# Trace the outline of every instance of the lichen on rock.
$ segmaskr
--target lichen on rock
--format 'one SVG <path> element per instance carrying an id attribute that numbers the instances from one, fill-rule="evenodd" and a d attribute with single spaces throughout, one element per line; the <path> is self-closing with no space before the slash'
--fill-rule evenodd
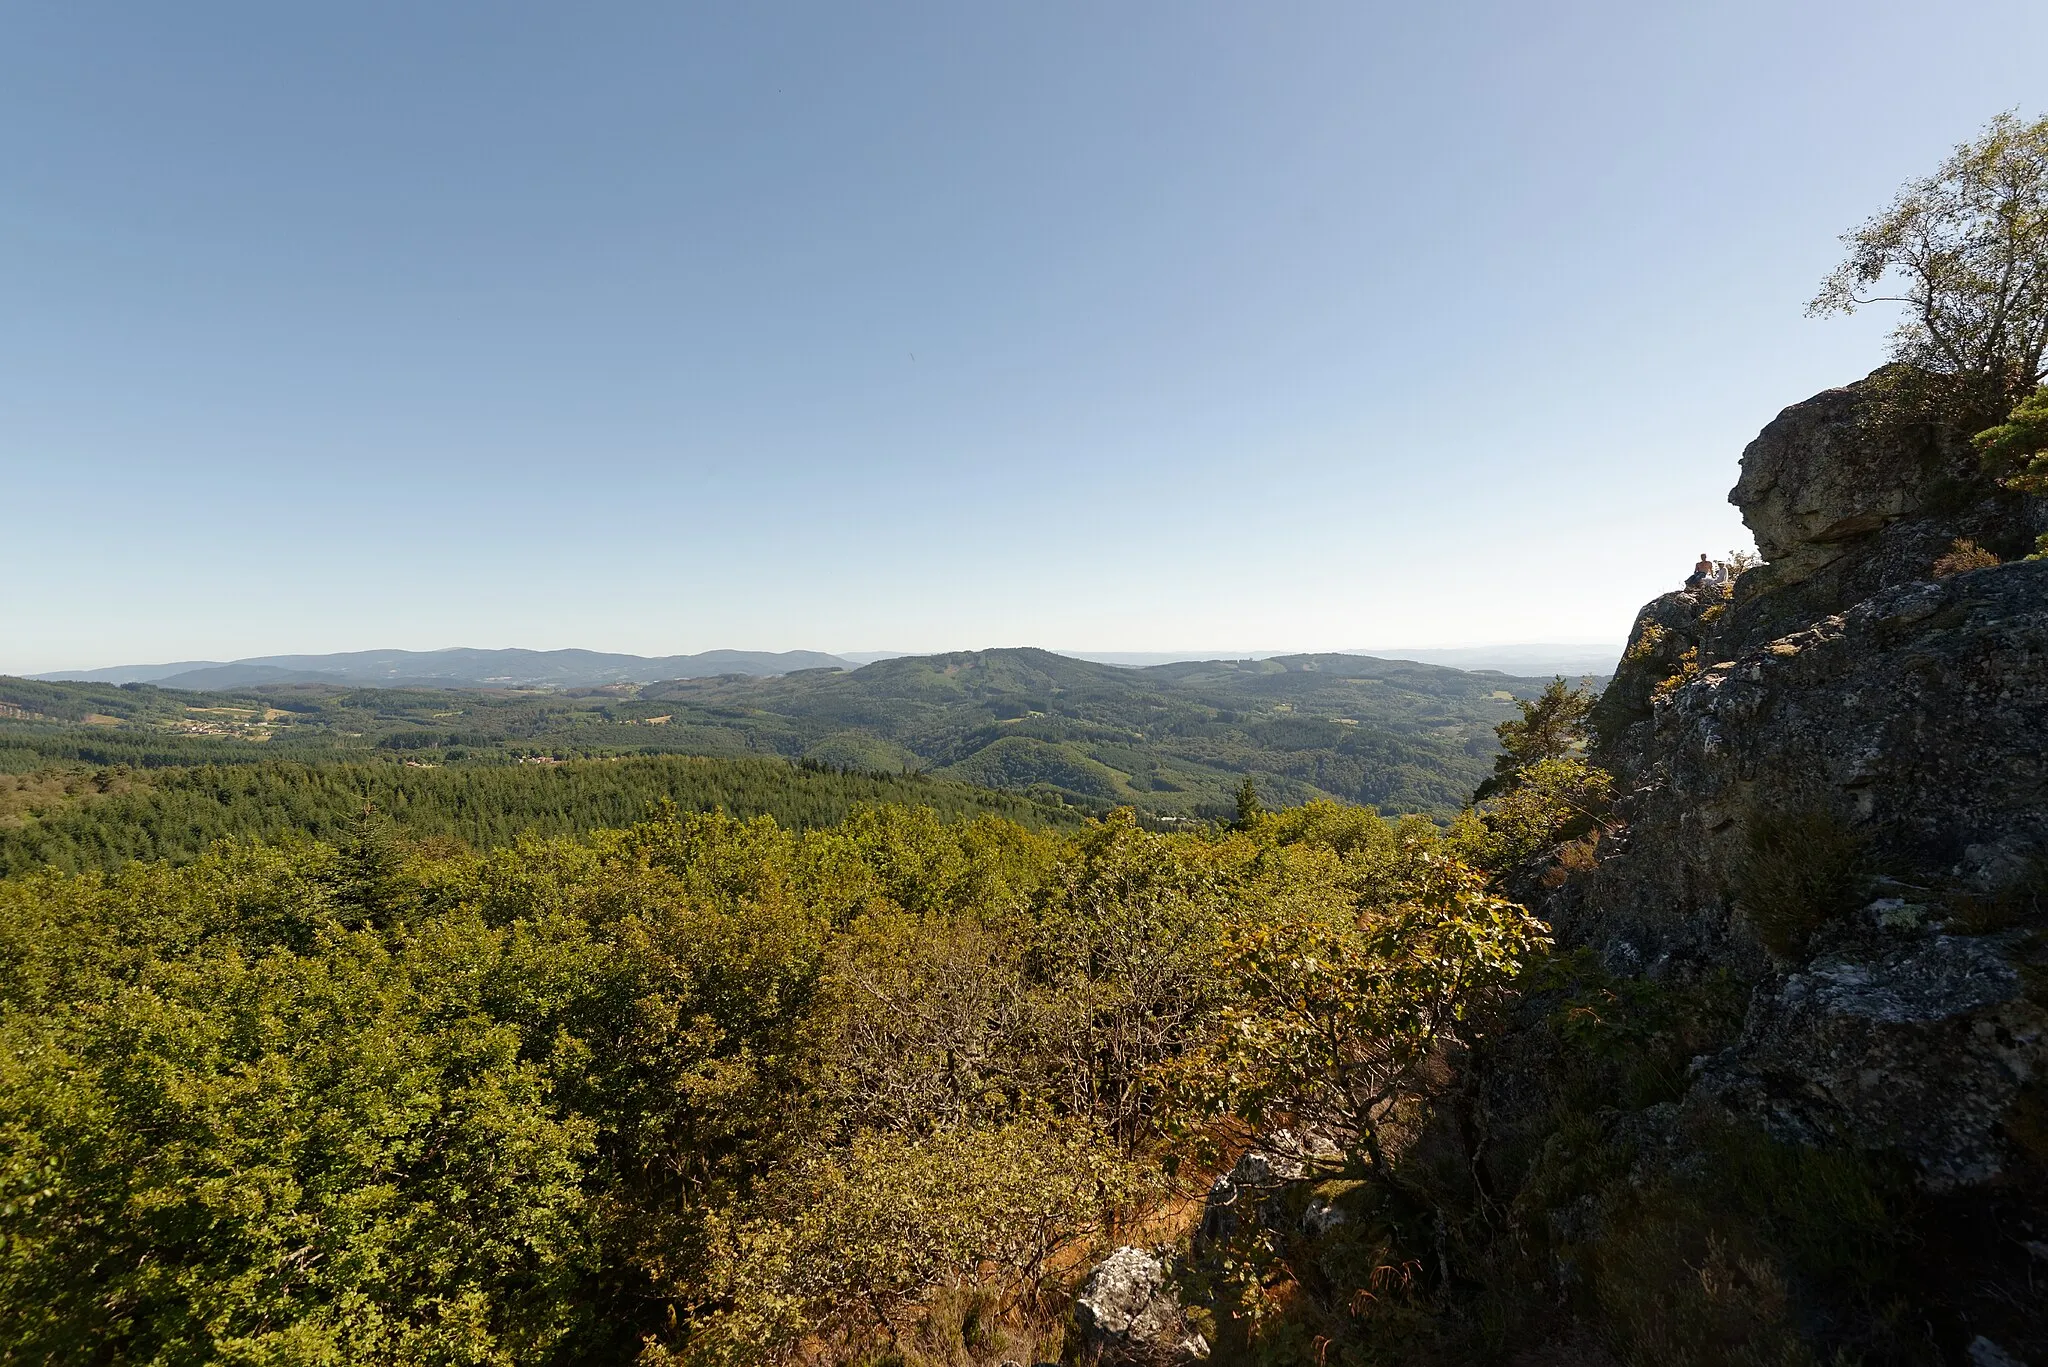
<path id="1" fill-rule="evenodd" d="M 1139 1364 L 1188 1363 L 1207 1359 L 1210 1348 L 1202 1336 L 1189 1328 L 1166 1258 L 1145 1249 L 1125 1245 L 1116 1249 L 1088 1273 L 1075 1298 L 1074 1318 L 1085 1339 L 1085 1351 L 1099 1362 Z"/>

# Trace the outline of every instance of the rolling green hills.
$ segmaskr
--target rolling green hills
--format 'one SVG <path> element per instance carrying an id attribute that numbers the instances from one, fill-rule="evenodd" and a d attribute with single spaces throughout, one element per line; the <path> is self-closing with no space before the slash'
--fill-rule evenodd
<path id="1" fill-rule="evenodd" d="M 1126 803 L 1161 817 L 1212 818 L 1228 814 L 1234 789 L 1249 774 L 1268 803 L 1289 804 L 1325 797 L 1441 816 L 1455 810 L 1490 769 L 1494 725 L 1545 681 L 1344 654 L 1183 663 L 1137 669 L 1087 662 L 1031 648 L 887 659 L 856 670 L 814 669 L 771 678 L 728 676 L 569 690 L 401 689 L 288 684 L 216 692 L 0 679 L 0 772 L 25 773 L 55 765 L 147 768 L 285 760 L 311 764 L 379 759 L 419 766 L 500 764 L 522 759 L 677 755 L 804 760 L 829 768 L 884 773 L 920 772 L 1097 811 Z"/>
<path id="2" fill-rule="evenodd" d="M 1048 788 L 1073 801 L 1126 803 L 1167 815 L 1216 816 L 1226 812 L 1236 783 L 1251 774 L 1268 800 L 1290 804 L 1324 795 L 1400 811 L 1453 811 L 1490 769 L 1494 725 L 1545 682 L 1357 656 L 1307 655 L 1256 661 L 1213 661 L 1131 669 L 1085 662 L 1037 650 L 1014 649 L 886 660 L 855 671 L 811 671 L 768 680 L 685 680 L 642 688 L 635 707 L 661 706 L 674 723 L 718 724 L 785 753 L 812 753 L 878 741 L 910 751 L 936 772 L 1012 789 Z"/>

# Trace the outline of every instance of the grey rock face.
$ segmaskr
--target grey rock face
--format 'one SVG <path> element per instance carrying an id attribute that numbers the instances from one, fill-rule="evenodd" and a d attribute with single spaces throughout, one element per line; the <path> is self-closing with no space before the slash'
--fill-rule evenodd
<path id="1" fill-rule="evenodd" d="M 1595 758 L 1616 774 L 1621 831 L 1603 843 L 1601 865 L 1544 908 L 1566 938 L 1597 946 L 1610 970 L 1659 976 L 1675 967 L 1732 968 L 1752 979 L 1775 971 L 1736 907 L 1748 825 L 1778 812 L 1828 813 L 1865 844 L 1871 869 L 1904 881 L 1864 918 L 1895 933 L 1948 930 L 1961 901 L 2035 897 L 2048 859 L 2048 562 L 2032 562 L 1901 584 L 1728 660 L 1701 649 L 1706 667 L 1611 734 Z M 1975 1065 L 1937 1053 L 1919 1057 L 1958 1088 L 1984 1081 Z M 1934 1181 L 1952 1166 L 1924 1148 L 1925 1169 Z"/>
<path id="2" fill-rule="evenodd" d="M 1746 812 L 1823 809 L 1837 813 L 1870 840 L 1879 866 L 1933 873 L 1964 869 L 1984 888 L 2027 878 L 2048 836 L 2048 562 L 2031 562 L 1899 586 L 1729 660 L 1709 660 L 1697 677 L 1657 699 L 1596 756 L 1619 776 L 1629 836 L 1595 896 L 1605 917 L 1653 921 L 1718 916 L 1728 899 Z"/>
<path id="3" fill-rule="evenodd" d="M 1913 1162 L 1929 1190 L 1944 1191 L 1991 1181 L 2005 1169 L 1999 1124 L 2021 1085 L 2048 1069 L 2048 1014 L 2023 999 L 2021 976 L 2009 957 L 2019 944 L 2017 935 L 1965 937 L 1936 934 L 1890 945 L 1868 942 L 1824 954 L 1758 995 L 1739 1045 L 1703 1069 L 1693 1094 L 1754 1118 L 1781 1138 L 1809 1144 L 1844 1143 L 1896 1152 Z"/>
<path id="4" fill-rule="evenodd" d="M 1544 907 L 1567 939 L 1596 946 L 1611 971 L 1648 974 L 1731 967 L 1758 984 L 1741 1040 L 1699 1067 L 1692 1100 L 1751 1115 L 1788 1139 L 1891 1150 L 1910 1159 L 1933 1191 L 1979 1186 L 2005 1171 L 2001 1122 L 2021 1087 L 2048 1074 L 2048 1020 L 2026 990 L 2024 935 L 1971 933 L 1975 912 L 1994 905 L 2038 908 L 2048 896 L 2048 562 L 2010 563 L 1935 580 L 1933 559 L 1964 535 L 2009 556 L 2048 519 L 2043 500 L 2011 497 L 1980 476 L 1966 450 L 1877 439 L 1859 417 L 1867 382 L 1788 407 L 1749 447 L 1733 494 L 1769 563 L 1739 578 L 1732 593 L 1669 593 L 1642 610 L 1628 654 L 1596 712 L 1596 761 L 1616 775 L 1618 831 L 1602 843 L 1599 867 L 1570 883 Z M 1814 813 L 1861 842 L 1871 872 L 1891 879 L 1859 914 L 1820 929 L 1798 963 L 1773 962 L 1737 907 L 1748 827 L 1780 813 Z"/>
<path id="5" fill-rule="evenodd" d="M 1865 383 L 1827 391 L 1783 410 L 1743 452 L 1740 479 L 1728 499 L 1740 507 L 1764 560 L 1783 569 L 1781 582 L 1791 582 L 1840 557 L 1849 543 L 1880 529 L 1922 506 L 1931 469 L 1924 452 L 1872 441 L 1861 420 Z"/>
<path id="6" fill-rule="evenodd" d="M 1188 1363 L 1209 1357 L 1207 1341 L 1189 1329 L 1165 1261 L 1141 1248 L 1127 1246 L 1116 1249 L 1089 1273 L 1075 1300 L 1075 1320 L 1099 1361 L 1136 1363 Z"/>
<path id="7" fill-rule="evenodd" d="M 1871 391 L 1882 371 L 1852 386 L 1829 391 L 1784 410 L 1743 453 L 1741 478 L 1728 497 L 1741 511 L 1767 564 L 1737 581 L 1735 610 L 1715 627 L 1716 659 L 1725 659 L 1848 608 L 1889 587 L 1930 577 L 1930 566 L 1959 538 L 1968 538 L 2010 561 L 2030 553 L 2035 535 L 2048 528 L 2048 504 L 2007 492 L 1982 472 L 1973 447 L 1960 435 L 1892 431 L 1867 419 Z"/>

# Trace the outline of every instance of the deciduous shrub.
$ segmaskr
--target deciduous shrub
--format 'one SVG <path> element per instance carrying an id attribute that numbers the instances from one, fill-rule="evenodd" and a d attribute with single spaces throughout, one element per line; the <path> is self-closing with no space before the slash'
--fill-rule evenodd
<path id="1" fill-rule="evenodd" d="M 763 1183 L 743 1214 L 720 1233 L 709 1285 L 718 1298 L 694 1320 L 687 1360 L 747 1364 L 781 1361 L 810 1339 L 900 1339 L 915 1322 L 914 1308 L 943 1288 L 972 1283 L 999 1300 L 1030 1299 L 1041 1289 L 1057 1255 L 1092 1230 L 1103 1212 L 1136 1194 L 1134 1169 L 1094 1143 L 1082 1128 L 1038 1117 L 1004 1126 L 946 1130 L 916 1141 L 881 1132 L 858 1134 L 847 1147 L 809 1151 Z"/>

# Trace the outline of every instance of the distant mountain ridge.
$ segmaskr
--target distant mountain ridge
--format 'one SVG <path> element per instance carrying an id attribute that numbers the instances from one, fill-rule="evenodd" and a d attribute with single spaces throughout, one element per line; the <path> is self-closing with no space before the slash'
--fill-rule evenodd
<path id="1" fill-rule="evenodd" d="M 1571 680 L 1583 676 L 1604 677 L 1612 675 L 1622 654 L 1622 643 L 1531 643 L 1465 647 L 1422 647 L 1348 648 L 1340 653 L 1419 662 L 1474 672 L 1490 671 L 1520 677 L 1561 675 Z"/>
<path id="2" fill-rule="evenodd" d="M 1623 649 L 1619 641 L 1612 643 L 1558 642 L 1511 643 L 1468 647 L 1346 647 L 1330 653 L 1388 661 L 1406 661 L 1444 666 L 1470 672 L 1488 671 L 1521 677 L 1563 675 L 1571 679 L 1584 675 L 1604 677 L 1612 674 Z M 1260 660 L 1295 657 L 1304 653 L 1280 650 L 1230 651 L 1116 651 L 1060 650 L 1060 654 L 1083 660 L 1135 668 L 1224 660 Z M 846 658 L 862 663 L 892 657 L 886 654 L 848 653 Z"/>
<path id="3" fill-rule="evenodd" d="M 381 687 L 588 687 L 734 675 L 772 677 L 818 668 L 853 670 L 882 660 L 918 658 L 915 652 L 717 651 L 662 657 L 572 649 L 553 650 L 455 648 L 435 651 L 376 650 L 340 653 L 250 657 L 227 662 L 204 660 L 48 672 L 22 676 L 36 680 L 139 684 L 207 691 L 296 683 Z M 1341 655 L 1380 660 L 1398 660 L 1521 676 L 1611 674 L 1620 647 L 1529 644 L 1472 648 L 1395 650 L 1347 649 Z M 1060 651 L 1067 658 L 1139 669 L 1171 664 L 1291 658 L 1288 652 L 1260 652 L 1236 655 L 1193 652 L 1110 652 Z"/>
<path id="4" fill-rule="evenodd" d="M 57 671 L 30 676 L 38 680 L 152 684 L 179 689 L 216 690 L 291 683 L 316 683 L 378 687 L 588 687 L 736 674 L 762 678 L 815 668 L 851 668 L 848 660 L 815 651 L 770 652 L 717 650 L 690 655 L 652 657 L 574 649 L 551 650 L 455 648 L 435 651 L 377 650 L 326 654 L 253 657 L 230 662 L 188 661 L 154 666 L 132 665 L 93 670 Z"/>
<path id="5" fill-rule="evenodd" d="M 1126 804 L 1165 818 L 1228 818 L 1246 776 L 1274 806 L 1330 797 L 1405 812 L 1453 815 L 1492 768 L 1496 726 L 1548 680 L 1344 654 L 1178 662 L 1141 669 L 1086 661 L 1030 647 L 893 658 L 850 670 L 803 652 L 766 658 L 784 673 L 753 677 L 733 670 L 735 653 L 653 660 L 578 652 L 467 652 L 424 681 L 422 653 L 368 652 L 356 657 L 274 658 L 235 666 L 250 683 L 220 684 L 226 665 L 189 670 L 161 684 L 0 680 L 0 773 L 71 761 L 99 766 L 397 759 L 416 765 L 648 755 L 775 756 L 834 769 L 891 774 L 920 772 L 1097 811 Z M 334 669 L 337 658 L 353 665 L 353 679 Z"/>

